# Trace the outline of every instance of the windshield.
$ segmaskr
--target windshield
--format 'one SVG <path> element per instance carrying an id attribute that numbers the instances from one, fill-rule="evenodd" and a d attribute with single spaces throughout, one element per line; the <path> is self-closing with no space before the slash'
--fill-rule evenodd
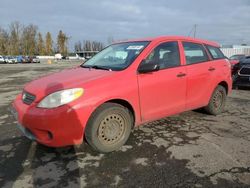
<path id="1" fill-rule="evenodd" d="M 128 42 L 115 44 L 111 45 L 100 52 L 83 64 L 81 66 L 85 68 L 92 68 L 108 70 L 114 70 L 116 71 L 123 70 L 129 66 L 149 43 L 148 41 L 145 41 L 141 42 Z"/>

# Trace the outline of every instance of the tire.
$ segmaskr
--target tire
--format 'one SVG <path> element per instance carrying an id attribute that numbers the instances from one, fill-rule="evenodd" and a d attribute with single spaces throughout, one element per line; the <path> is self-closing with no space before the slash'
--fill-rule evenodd
<path id="1" fill-rule="evenodd" d="M 85 129 L 85 137 L 89 145 L 96 151 L 104 153 L 111 152 L 118 149 L 125 144 L 130 134 L 133 123 L 132 113 L 125 107 L 121 105 L 114 103 L 105 103 L 99 107 L 91 116 L 89 120 Z"/>
<path id="2" fill-rule="evenodd" d="M 217 115 L 223 112 L 225 106 L 227 94 L 226 95 L 226 90 L 223 86 L 219 85 L 218 85 L 214 91 L 211 97 L 208 105 L 204 108 L 207 113 L 213 115 Z"/>

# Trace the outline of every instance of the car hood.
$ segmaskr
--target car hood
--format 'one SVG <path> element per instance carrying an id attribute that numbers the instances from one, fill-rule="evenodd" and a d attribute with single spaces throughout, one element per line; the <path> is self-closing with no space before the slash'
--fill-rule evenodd
<path id="1" fill-rule="evenodd" d="M 72 88 L 77 87 L 83 87 L 85 83 L 98 79 L 109 76 L 115 73 L 115 72 L 104 70 L 99 70 L 86 68 L 76 67 L 78 68 L 68 69 L 64 70 L 60 72 L 51 74 L 41 78 L 34 80 L 31 82 L 25 85 L 24 89 L 25 91 L 30 93 L 36 95 L 36 100 L 38 100 L 49 94 L 60 90 Z"/>

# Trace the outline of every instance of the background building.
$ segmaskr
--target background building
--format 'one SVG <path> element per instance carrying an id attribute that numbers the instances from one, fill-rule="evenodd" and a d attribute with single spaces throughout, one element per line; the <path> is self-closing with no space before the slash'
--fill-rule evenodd
<path id="1" fill-rule="evenodd" d="M 224 47 L 223 45 L 221 49 L 225 56 L 230 57 L 233 55 L 240 54 L 244 54 L 248 56 L 250 56 L 250 46 L 248 45 L 225 45 Z"/>

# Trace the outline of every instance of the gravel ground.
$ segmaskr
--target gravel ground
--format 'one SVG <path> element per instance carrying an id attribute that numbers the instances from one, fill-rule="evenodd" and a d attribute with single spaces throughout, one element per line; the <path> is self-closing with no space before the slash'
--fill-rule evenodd
<path id="1" fill-rule="evenodd" d="M 101 154 L 94 152 L 85 142 L 80 146 L 56 149 L 46 147 L 30 141 L 20 134 L 15 125 L 16 123 L 8 111 L 11 102 L 18 93 L 20 93 L 25 83 L 35 78 L 70 67 L 78 66 L 79 62 L 64 62 L 49 64 L 43 62 L 39 64 L 9 65 L 0 65 L 0 187 L 118 187 L 242 187 L 250 187 L 250 90 L 234 90 L 228 99 L 225 112 L 217 116 L 210 116 L 198 111 L 191 111 L 149 123 L 135 128 L 128 141 L 119 151 L 107 154 Z"/>

